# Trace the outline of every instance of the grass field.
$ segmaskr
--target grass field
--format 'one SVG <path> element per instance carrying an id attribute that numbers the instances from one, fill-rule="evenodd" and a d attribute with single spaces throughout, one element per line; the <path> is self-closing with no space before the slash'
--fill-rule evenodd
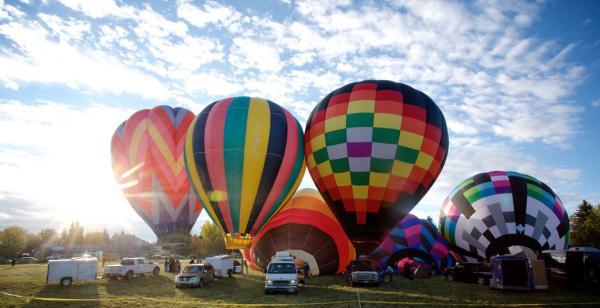
<path id="1" fill-rule="evenodd" d="M 345 284 L 340 276 L 321 277 L 310 279 L 306 285 L 301 287 L 298 295 L 289 295 L 285 294 L 265 296 L 263 290 L 263 274 L 258 272 L 220 279 L 202 289 L 176 289 L 173 282 L 174 274 L 161 272 L 160 276 L 135 277 L 132 281 L 99 279 L 91 282 L 80 282 L 66 288 L 55 285 L 45 286 L 46 264 L 31 264 L 12 267 L 8 265 L 0 265 L 0 292 L 24 296 L 24 298 L 13 297 L 0 293 L 0 306 L 19 306 L 26 305 L 44 307 L 60 306 L 109 307 L 140 306 L 170 307 L 175 306 L 240 306 L 273 304 L 286 305 L 300 305 L 313 304 L 318 307 L 327 304 L 345 307 L 359 307 L 359 298 L 362 307 L 393 305 L 421 306 L 426 305 L 444 306 L 448 305 L 481 306 L 493 304 L 500 305 L 516 305 L 520 304 L 565 306 L 569 305 L 600 305 L 600 295 L 597 290 L 573 289 L 564 289 L 554 286 L 549 290 L 530 293 L 506 292 L 491 289 L 475 284 L 451 283 L 444 281 L 441 277 L 411 281 L 398 276 L 391 284 L 383 284 L 378 288 L 351 287 Z M 27 299 L 30 297 L 67 300 L 51 300 Z"/>

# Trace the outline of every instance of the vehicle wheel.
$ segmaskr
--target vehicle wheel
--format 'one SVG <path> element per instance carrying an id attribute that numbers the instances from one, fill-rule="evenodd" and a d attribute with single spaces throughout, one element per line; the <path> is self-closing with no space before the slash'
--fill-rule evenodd
<path id="1" fill-rule="evenodd" d="M 293 293 L 294 295 L 298 295 L 298 289 L 296 289 Z"/>
<path id="2" fill-rule="evenodd" d="M 232 277 L 232 273 L 233 271 L 232 270 L 228 270 L 228 274 L 227 272 L 228 276 L 229 277 L 231 278 Z"/>
<path id="3" fill-rule="evenodd" d="M 66 287 L 70 286 L 72 283 L 72 279 L 68 277 L 67 277 L 60 279 L 60 285 Z"/>
<path id="4" fill-rule="evenodd" d="M 375 287 L 379 287 L 379 283 L 375 283 L 374 285 Z"/>
<path id="5" fill-rule="evenodd" d="M 270 293 L 270 291 L 266 290 L 264 292 L 265 295 L 269 295 Z"/>
<path id="6" fill-rule="evenodd" d="M 453 274 L 448 274 L 446 277 L 447 281 L 452 282 L 454 281 L 454 277 Z"/>
<path id="7" fill-rule="evenodd" d="M 157 266 L 153 271 L 153 275 L 158 275 L 160 270 Z"/>
<path id="8" fill-rule="evenodd" d="M 127 272 L 125 278 L 128 279 L 128 280 L 133 278 L 134 272 L 131 270 Z"/>
<path id="9" fill-rule="evenodd" d="M 198 287 L 203 288 L 204 287 L 204 283 L 203 279 L 199 279 L 201 280 L 198 282 Z"/>

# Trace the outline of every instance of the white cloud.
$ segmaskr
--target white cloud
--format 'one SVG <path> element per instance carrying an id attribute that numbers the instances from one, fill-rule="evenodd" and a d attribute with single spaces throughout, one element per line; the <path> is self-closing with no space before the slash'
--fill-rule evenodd
<path id="1" fill-rule="evenodd" d="M 21 82 L 61 83 L 73 88 L 84 86 L 95 91 L 108 91 L 116 94 L 127 93 L 135 93 L 143 97 L 163 100 L 169 98 L 169 90 L 162 85 L 158 80 L 137 70 L 127 67 L 116 58 L 103 52 L 92 50 L 82 50 L 62 40 L 58 41 L 48 39 L 49 32 L 38 24 L 30 22 L 11 22 L 0 25 L 0 34 L 13 41 L 19 48 L 25 52 L 24 56 L 13 53 L 0 56 L 0 79 L 8 86 Z"/>
<path id="2" fill-rule="evenodd" d="M 93 18 L 101 18 L 110 16 L 127 17 L 133 14 L 131 7 L 121 7 L 116 4 L 113 0 L 96 0 L 92 1 L 82 0 L 57 0 L 67 7 L 73 10 L 79 11 Z"/>
<path id="3" fill-rule="evenodd" d="M 277 47 L 273 46 L 266 42 L 261 42 L 246 38 L 234 38 L 233 43 L 230 49 L 229 60 L 231 64 L 242 70 L 253 69 L 269 72 L 277 72 L 281 70 L 283 66 Z"/>
<path id="4" fill-rule="evenodd" d="M 198 91 L 202 91 L 211 96 L 224 97 L 232 96 L 236 93 L 243 89 L 241 84 L 236 83 L 227 76 L 216 72 L 212 72 L 208 73 L 202 73 L 189 76 L 185 81 L 185 89 L 193 93 Z"/>
<path id="5" fill-rule="evenodd" d="M 592 105 L 590 106 L 596 107 L 600 107 L 600 99 L 597 99 L 593 100 L 590 104 Z"/>
<path id="6" fill-rule="evenodd" d="M 241 14 L 233 7 L 227 6 L 214 1 L 206 1 L 202 7 L 200 8 L 188 2 L 183 2 L 178 5 L 177 12 L 178 17 L 197 27 L 202 28 L 210 24 L 222 25 L 223 26 L 228 26 L 241 18 Z"/>
<path id="7" fill-rule="evenodd" d="M 41 13 L 38 16 L 47 26 L 51 31 L 50 33 L 54 36 L 56 36 L 59 40 L 67 42 L 70 41 L 79 41 L 83 39 L 85 34 L 87 34 L 90 30 L 90 24 L 84 21 L 79 21 L 72 18 L 65 20 L 55 15 Z"/>

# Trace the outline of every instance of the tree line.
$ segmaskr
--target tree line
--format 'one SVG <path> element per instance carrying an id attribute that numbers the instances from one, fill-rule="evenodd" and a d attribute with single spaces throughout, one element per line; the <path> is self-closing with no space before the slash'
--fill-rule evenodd
<path id="1" fill-rule="evenodd" d="M 84 227 L 78 222 L 74 222 L 67 228 L 62 229 L 60 233 L 53 229 L 44 229 L 39 232 L 29 232 L 23 228 L 16 226 L 9 226 L 0 232 L 0 256 L 7 258 L 13 258 L 25 253 L 42 258 L 45 258 L 52 253 L 51 246 L 59 245 L 65 249 L 58 254 L 62 256 L 70 256 L 74 253 L 92 249 L 102 250 L 104 256 L 150 256 L 155 254 L 155 248 L 149 243 L 138 238 L 134 235 L 122 232 L 111 235 L 105 230 L 98 232 L 85 232 Z M 201 234 L 197 236 L 188 236 L 183 244 L 173 248 L 170 253 L 185 256 L 208 256 L 226 253 L 224 238 L 222 231 L 214 223 L 206 222 L 201 226 Z"/>
<path id="2" fill-rule="evenodd" d="M 579 204 L 576 211 L 570 216 L 571 236 L 571 246 L 586 246 L 600 248 L 600 203 L 594 206 L 584 199 L 581 204 Z"/>
<path id="3" fill-rule="evenodd" d="M 111 253 L 123 255 L 132 254 L 143 253 L 148 243 L 138 238 L 134 235 L 125 233 L 121 231 L 110 236 L 106 229 L 100 232 L 85 232 L 84 227 L 78 222 L 73 222 L 68 228 L 64 228 L 59 234 L 55 229 L 47 228 L 38 232 L 29 232 L 22 227 L 14 226 L 7 227 L 0 232 L 0 256 L 8 258 L 13 258 L 25 253 L 44 258 L 53 253 L 52 246 L 60 245 L 64 249 L 58 253 L 65 256 L 84 250 L 93 248 L 101 250 L 105 253 Z"/>

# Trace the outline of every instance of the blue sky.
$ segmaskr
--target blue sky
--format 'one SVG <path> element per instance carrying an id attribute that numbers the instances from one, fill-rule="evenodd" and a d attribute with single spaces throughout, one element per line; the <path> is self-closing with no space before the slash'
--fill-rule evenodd
<path id="1" fill-rule="evenodd" d="M 108 0 L 0 1 L 0 228 L 17 223 L 33 231 L 48 227 L 58 228 L 78 219 L 91 231 L 106 228 L 112 232 L 123 229 L 153 241 L 154 235 L 129 206 L 114 182 L 110 165 L 110 139 L 115 127 L 136 110 L 163 104 L 183 106 L 197 113 L 209 102 L 234 95 L 251 95 L 270 99 L 288 108 L 304 125 L 312 108 L 328 93 L 344 84 L 365 79 L 387 79 L 406 83 L 427 93 L 442 108 L 450 130 L 450 149 L 446 165 L 433 188 L 412 212 L 416 215 L 438 217 L 443 198 L 462 180 L 482 171 L 513 170 L 533 175 L 553 188 L 571 213 L 581 199 L 600 203 L 599 181 L 600 133 L 600 3 L 596 1 L 439 1 L 197 1 L 154 1 L 150 4 Z M 315 187 L 308 176 L 301 187 Z"/>

